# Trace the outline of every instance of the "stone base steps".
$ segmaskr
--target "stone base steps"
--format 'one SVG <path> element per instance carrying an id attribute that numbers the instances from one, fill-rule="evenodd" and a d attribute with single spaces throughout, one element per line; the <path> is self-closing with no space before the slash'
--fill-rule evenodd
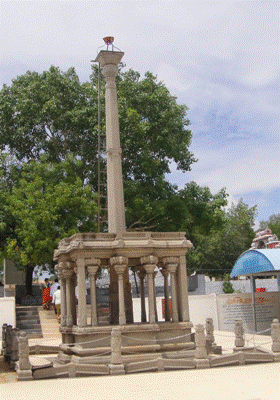
<path id="1" fill-rule="evenodd" d="M 17 306 L 16 309 L 16 326 L 19 330 L 24 331 L 26 332 L 29 338 L 42 338 L 43 336 L 38 309 L 41 307 L 33 306 Z"/>

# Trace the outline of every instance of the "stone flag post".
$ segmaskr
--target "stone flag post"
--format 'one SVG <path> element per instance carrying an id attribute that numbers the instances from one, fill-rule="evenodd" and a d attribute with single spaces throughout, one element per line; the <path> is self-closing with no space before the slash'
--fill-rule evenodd
<path id="1" fill-rule="evenodd" d="M 125 231 L 125 219 L 124 198 L 122 172 L 120 139 L 118 109 L 116 84 L 115 80 L 118 72 L 118 66 L 124 54 L 123 52 L 109 51 L 102 50 L 99 53 L 95 61 L 99 62 L 106 81 L 105 92 L 106 120 L 106 142 L 107 164 L 107 182 L 108 204 L 108 229 L 109 233 L 121 233 Z"/>
<path id="2" fill-rule="evenodd" d="M 118 66 L 124 54 L 123 52 L 117 51 L 101 50 L 98 55 L 95 61 L 99 63 L 106 81 L 105 90 L 106 137 L 107 171 L 108 220 L 108 232 L 120 235 L 126 231 L 122 168 L 122 153 L 120 141 L 118 108 L 116 82 L 115 82 L 118 71 Z M 118 278 L 114 270 L 111 270 L 110 277 L 110 299 L 111 319 L 110 321 L 113 325 L 118 323 L 119 308 L 118 299 L 115 292 L 118 285 Z M 132 297 L 129 282 L 128 268 L 123 274 L 124 290 L 124 295 L 126 308 L 124 312 L 127 314 L 127 322 L 132 324 L 133 320 Z"/>

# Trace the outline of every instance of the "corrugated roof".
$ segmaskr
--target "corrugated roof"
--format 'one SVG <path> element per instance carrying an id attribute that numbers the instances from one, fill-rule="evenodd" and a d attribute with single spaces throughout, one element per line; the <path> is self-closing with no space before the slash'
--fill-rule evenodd
<path id="1" fill-rule="evenodd" d="M 231 273 L 231 277 L 269 271 L 280 271 L 280 249 L 256 249 L 252 250 L 249 250 L 243 253 L 238 259 L 235 264 Z"/>

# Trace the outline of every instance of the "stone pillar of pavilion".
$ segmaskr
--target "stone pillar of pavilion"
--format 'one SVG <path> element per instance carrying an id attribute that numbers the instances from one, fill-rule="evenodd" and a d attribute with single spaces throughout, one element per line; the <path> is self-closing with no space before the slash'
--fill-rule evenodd
<path id="1" fill-rule="evenodd" d="M 146 276 L 146 273 L 144 269 L 139 271 L 138 270 L 138 275 L 140 282 L 140 286 L 141 304 L 141 322 L 146 322 L 147 320 L 146 314 L 145 299 L 145 291 L 144 280 Z"/>
<path id="2" fill-rule="evenodd" d="M 66 279 L 63 273 L 63 262 L 61 262 L 59 266 L 59 273 L 61 292 L 61 326 L 66 326 L 66 316 L 67 312 L 66 303 Z"/>
<path id="3" fill-rule="evenodd" d="M 170 307 L 169 294 L 169 290 L 168 279 L 169 273 L 167 268 L 163 268 L 162 267 L 161 272 L 164 278 L 164 288 L 165 306 L 165 321 L 170 321 Z"/>
<path id="4" fill-rule="evenodd" d="M 119 315 L 119 325 L 125 325 L 126 323 L 126 315 L 125 302 L 124 281 L 124 274 L 127 269 L 128 261 L 127 257 L 119 256 L 110 259 L 110 263 L 114 268 L 118 276 L 118 293 Z"/>
<path id="5" fill-rule="evenodd" d="M 86 327 L 87 325 L 87 318 L 86 297 L 86 293 L 85 274 L 85 270 L 86 264 L 85 259 L 81 257 L 77 257 L 75 261 L 76 265 L 76 269 L 78 282 L 78 314 L 77 323 L 79 328 Z"/>
<path id="6" fill-rule="evenodd" d="M 108 232 L 120 235 L 126 231 L 125 219 L 124 195 L 123 188 L 122 165 L 119 125 L 118 108 L 116 84 L 115 80 L 118 72 L 118 66 L 124 54 L 123 52 L 115 51 L 101 50 L 94 61 L 99 62 L 106 82 L 105 89 L 106 133 L 107 174 L 108 217 Z M 118 286 L 118 278 L 114 269 L 111 269 L 110 278 L 110 283 L 109 298 L 111 313 L 111 323 L 116 324 L 119 306 L 118 308 L 116 290 Z M 128 323 L 133 323 L 132 295 L 130 290 L 128 269 L 125 270 L 123 277 L 125 290 L 124 292 Z M 105 42 L 108 43 L 104 37 Z"/>
<path id="7" fill-rule="evenodd" d="M 156 265 L 158 261 L 158 258 L 152 255 L 144 257 L 141 258 L 141 263 L 143 266 L 147 274 L 148 288 L 148 293 L 149 315 L 149 323 L 155 323 L 156 321 L 156 314 L 155 310 L 156 304 L 155 305 L 154 284 L 154 273 Z"/>
<path id="8" fill-rule="evenodd" d="M 172 320 L 173 322 L 177 322 L 179 321 L 178 308 L 177 285 L 177 280 L 176 275 L 179 262 L 179 257 L 164 257 L 163 261 L 167 269 L 170 274 L 171 280 L 171 294 L 172 314 Z"/>
<path id="9" fill-rule="evenodd" d="M 69 269 L 63 269 L 63 274 L 66 280 L 66 311 L 67 309 L 66 318 L 66 326 L 68 327 L 72 327 L 73 325 L 73 319 L 72 310 L 73 312 L 72 304 L 71 285 L 71 279 L 73 274 L 73 270 Z"/>
<path id="10" fill-rule="evenodd" d="M 97 308 L 96 295 L 96 284 L 97 272 L 101 263 L 100 259 L 96 259 L 92 258 L 90 261 L 90 263 L 87 267 L 87 271 L 90 278 L 90 286 L 91 306 L 91 326 L 97 326 L 98 324 Z"/>

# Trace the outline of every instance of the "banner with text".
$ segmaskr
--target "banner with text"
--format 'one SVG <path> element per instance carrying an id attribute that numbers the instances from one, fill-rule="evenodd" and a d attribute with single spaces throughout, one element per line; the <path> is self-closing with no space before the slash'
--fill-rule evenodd
<path id="1" fill-rule="evenodd" d="M 219 325 L 219 330 L 234 331 L 235 320 L 241 319 L 243 322 L 245 331 L 254 332 L 253 302 L 252 298 L 252 294 L 245 293 L 235 294 L 217 295 L 217 305 Z M 265 292 L 263 293 L 255 293 L 255 304 L 257 328 L 258 332 L 263 331 L 270 328 L 273 319 L 275 318 L 280 319 L 280 292 Z"/>

